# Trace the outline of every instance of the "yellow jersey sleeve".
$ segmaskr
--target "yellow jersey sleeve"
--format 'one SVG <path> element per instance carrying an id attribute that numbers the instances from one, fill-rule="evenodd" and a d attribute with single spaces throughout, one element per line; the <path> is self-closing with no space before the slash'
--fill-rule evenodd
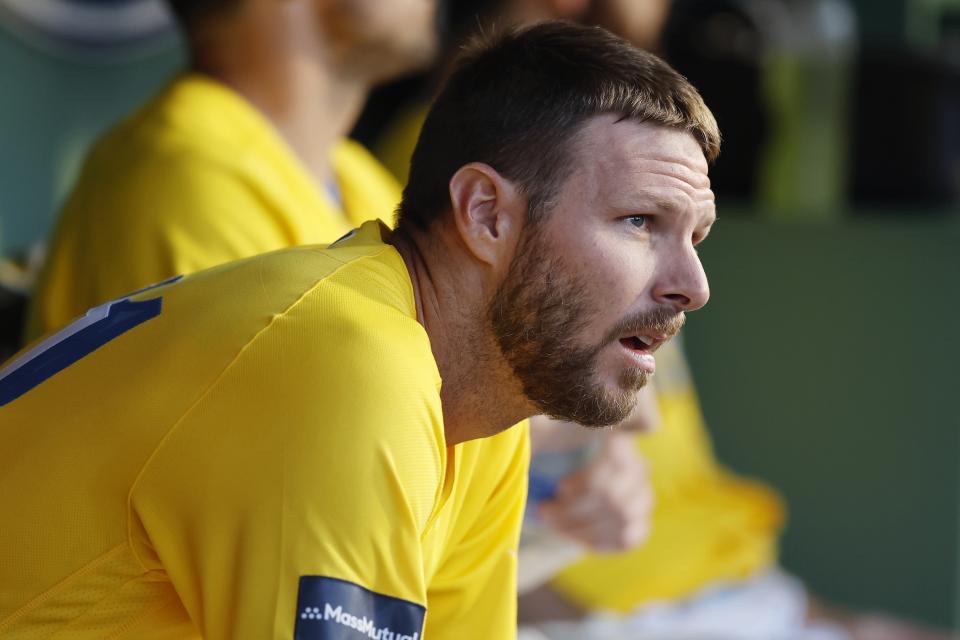
<path id="1" fill-rule="evenodd" d="M 511 638 L 515 636 L 517 619 L 516 576 L 520 525 L 525 507 L 530 449 L 528 425 L 526 421 L 498 435 L 458 447 L 457 454 L 462 456 L 460 481 L 471 484 L 467 492 L 457 497 L 459 513 L 448 547 L 430 586 L 429 597 L 432 608 L 427 617 L 427 639 L 458 639 L 476 637 L 479 629 L 488 638 Z M 477 482 L 485 477 L 492 480 Z"/>
<path id="2" fill-rule="evenodd" d="M 305 328 L 336 336 L 337 326 L 317 326 L 313 299 L 306 299 L 278 317 L 247 346 L 166 437 L 131 490 L 134 548 L 146 568 L 165 572 L 202 636 L 210 640 L 279 638 L 327 638 L 322 629 L 349 626 L 352 617 L 373 629 L 389 628 L 399 636 L 420 633 L 428 596 L 420 538 L 437 500 L 442 477 L 442 429 L 436 385 L 428 370 L 406 361 L 380 358 L 379 341 L 410 339 L 401 332 L 376 337 L 340 333 L 336 339 L 305 347 L 295 362 L 277 360 Z M 388 625 L 381 611 L 398 611 L 399 620 Z M 357 382 L 375 379 L 383 382 L 374 386 Z M 337 375 L 329 375 L 331 363 L 336 363 Z"/>

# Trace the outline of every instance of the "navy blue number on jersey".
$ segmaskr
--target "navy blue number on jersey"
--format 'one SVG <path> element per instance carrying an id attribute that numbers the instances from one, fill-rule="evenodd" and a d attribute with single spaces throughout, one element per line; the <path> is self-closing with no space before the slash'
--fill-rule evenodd
<path id="1" fill-rule="evenodd" d="M 95 307 L 63 329 L 43 340 L 0 370 L 0 407 L 8 404 L 97 349 L 126 332 L 161 314 L 162 297 L 134 302 L 131 297 L 181 279 L 177 276 L 114 301 Z"/>

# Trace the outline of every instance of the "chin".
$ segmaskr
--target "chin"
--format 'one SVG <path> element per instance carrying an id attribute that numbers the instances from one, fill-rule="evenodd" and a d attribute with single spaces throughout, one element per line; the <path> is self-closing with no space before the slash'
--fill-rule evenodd
<path id="1" fill-rule="evenodd" d="M 619 362 L 617 366 L 610 366 L 598 383 L 612 395 L 635 394 L 648 384 L 653 374 L 638 366 L 625 366 Z"/>
<path id="2" fill-rule="evenodd" d="M 635 394 L 648 384 L 653 375 L 639 368 L 631 368 L 622 372 L 618 382 L 618 386 L 621 391 L 625 393 Z"/>

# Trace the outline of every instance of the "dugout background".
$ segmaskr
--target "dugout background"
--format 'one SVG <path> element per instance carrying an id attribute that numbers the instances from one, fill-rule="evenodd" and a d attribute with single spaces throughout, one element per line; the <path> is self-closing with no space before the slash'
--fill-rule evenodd
<path id="1" fill-rule="evenodd" d="M 908 207 L 881 218 L 839 209 L 832 214 L 779 220 L 744 214 L 744 204 L 719 201 L 720 222 L 702 252 L 714 293 L 709 307 L 691 317 L 686 333 L 690 359 L 720 458 L 737 471 L 766 479 L 785 495 L 792 515 L 783 543 L 783 562 L 823 596 L 852 606 L 878 607 L 943 625 L 960 625 L 960 419 L 958 413 L 960 343 L 955 334 L 960 308 L 958 244 L 960 229 L 957 216 L 920 216 Z M 0 28 L 0 251 L 4 256 L 37 242 L 45 235 L 90 143 L 108 124 L 140 103 L 183 63 L 175 40 L 118 56 L 78 56 L 41 47 Z M 861 29 L 862 38 L 882 43 L 901 38 L 906 1 L 862 1 L 855 4 L 870 12 Z"/>

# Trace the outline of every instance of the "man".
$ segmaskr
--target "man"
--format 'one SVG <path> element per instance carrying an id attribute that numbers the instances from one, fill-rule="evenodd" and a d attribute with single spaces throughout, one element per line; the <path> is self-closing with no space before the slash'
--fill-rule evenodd
<path id="1" fill-rule="evenodd" d="M 28 322 L 30 338 L 59 327 L 89 307 L 166 278 L 283 247 L 332 241 L 370 216 L 388 219 L 400 199 L 400 187 L 359 144 L 342 140 L 356 119 L 371 85 L 429 62 L 435 52 L 434 3 L 430 0 L 201 0 L 171 0 L 170 5 L 183 26 L 192 67 L 141 109 L 109 133 L 94 147 L 58 224 Z"/>
<path id="2" fill-rule="evenodd" d="M 388 220 L 400 199 L 400 187 L 359 144 L 338 140 L 355 120 L 357 105 L 372 83 L 428 61 L 435 49 L 432 2 L 425 0 L 356 3 L 339 0 L 207 0 L 199 2 L 170 1 L 184 29 L 191 53 L 191 72 L 180 77 L 140 111 L 105 137 L 95 148 L 61 218 L 45 272 L 34 298 L 29 337 L 60 327 L 89 307 L 167 278 L 279 248 L 308 243 L 330 243 L 370 216 Z M 637 542 L 646 532 L 647 512 L 633 509 L 626 527 L 606 526 L 622 514 L 613 508 L 592 521 L 601 536 Z M 645 481 L 636 468 L 622 477 Z"/>
<path id="3" fill-rule="evenodd" d="M 692 87 L 665 64 L 601 30 L 554 23 L 506 36 L 468 53 L 430 113 L 416 152 L 395 235 L 371 221 L 329 248 L 296 248 L 225 265 L 99 308 L 25 353 L 0 372 L 0 489 L 8 497 L 0 525 L 0 635 L 38 635 L 75 628 L 96 636 L 242 638 L 509 638 L 515 625 L 515 552 L 524 500 L 526 432 L 509 426 L 538 411 L 596 426 L 622 421 L 655 366 L 653 353 L 710 294 L 694 245 L 706 238 L 715 214 L 706 169 L 720 143 L 714 120 Z"/>
<path id="4" fill-rule="evenodd" d="M 889 617 L 826 607 L 797 579 L 778 567 L 778 540 L 786 511 L 777 493 L 760 482 L 731 473 L 715 456 L 694 385 L 678 339 L 659 350 L 655 390 L 660 410 L 632 416 L 659 428 L 638 438 L 622 429 L 608 433 L 588 432 L 538 417 L 531 421 L 532 477 L 528 514 L 520 556 L 520 587 L 531 590 L 520 598 L 521 621 L 536 622 L 552 639 L 582 638 L 593 632 L 602 637 L 768 638 L 866 640 L 941 640 L 947 636 Z M 599 24 L 646 50 L 657 49 L 670 1 L 660 0 L 476 0 L 453 4 L 451 18 L 460 40 L 487 24 L 527 24 L 558 17 Z M 406 179 L 412 149 L 428 108 L 422 100 L 401 110 L 376 151 L 400 180 Z M 649 486 L 656 498 L 651 517 L 643 509 L 649 505 Z"/>
<path id="5" fill-rule="evenodd" d="M 783 520 L 783 509 L 777 496 L 761 483 L 736 477 L 723 468 L 713 454 L 696 393 L 679 345 L 672 343 L 662 348 L 655 392 L 659 407 L 633 416 L 631 422 L 660 427 L 655 433 L 636 438 L 625 432 L 578 434 L 572 426 L 535 418 L 531 434 L 534 452 L 546 451 L 534 460 L 534 477 L 539 479 L 543 466 L 557 472 L 558 449 L 591 451 L 593 456 L 563 452 L 563 458 L 591 458 L 567 478 L 558 478 L 545 496 L 534 496 L 530 510 L 552 535 L 558 533 L 580 547 L 562 550 L 553 542 L 542 550 L 533 545 L 520 559 L 537 559 L 520 569 L 530 575 L 530 586 L 567 564 L 572 565 L 557 575 L 551 586 L 563 600 L 550 593 L 534 594 L 520 602 L 535 619 L 546 602 L 554 615 L 558 608 L 615 610 L 626 614 L 650 602 L 684 599 L 716 583 L 743 580 L 775 564 L 777 539 Z M 453 31 L 463 38 L 483 24 L 528 24 L 559 17 L 606 21 L 605 27 L 626 36 L 643 49 L 655 46 L 670 3 L 660 0 L 640 3 L 629 0 L 487 0 L 453 5 Z M 416 135 L 428 109 L 423 100 L 404 112 L 388 133 L 377 152 L 399 179 L 405 179 Z M 653 513 L 649 518 L 649 492 L 641 489 L 652 484 L 656 498 Z M 650 464 L 637 458 L 639 449 Z M 649 481 L 642 477 L 649 465 Z"/>

